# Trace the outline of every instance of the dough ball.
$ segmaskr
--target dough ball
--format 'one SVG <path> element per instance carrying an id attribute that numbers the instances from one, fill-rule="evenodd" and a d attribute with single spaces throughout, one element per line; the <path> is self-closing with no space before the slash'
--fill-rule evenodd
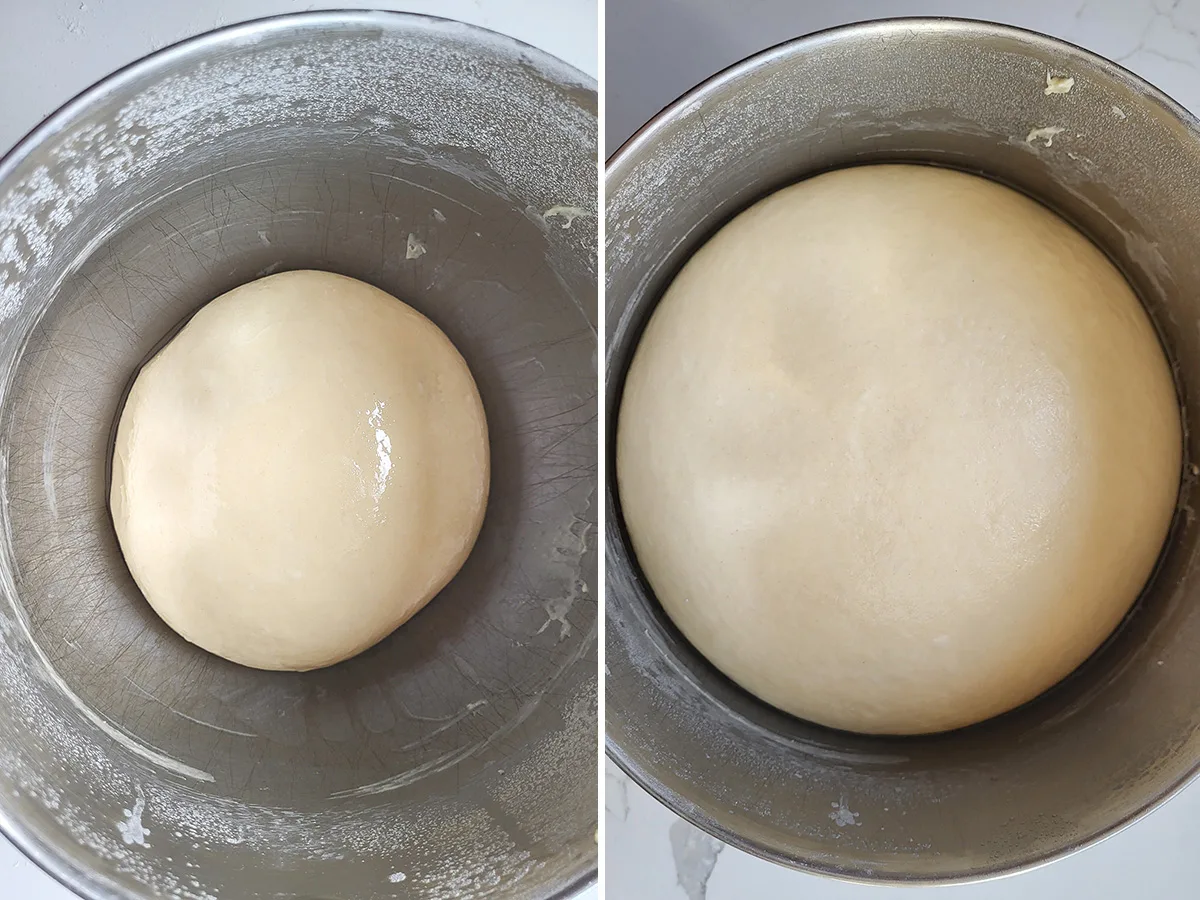
<path id="1" fill-rule="evenodd" d="M 113 460 L 111 506 L 120 547 L 139 588 L 159 615 L 184 638 L 226 659 L 260 669 L 309 670 L 345 660 L 379 641 L 424 606 L 457 572 L 472 548 L 483 519 L 489 487 L 489 449 L 482 401 L 464 360 L 437 326 L 404 303 L 361 281 L 321 271 L 293 271 L 253 281 L 210 302 L 138 373 L 119 421 Z"/>
<path id="2" fill-rule="evenodd" d="M 1078 666 L 1120 623 L 1152 571 L 1173 515 L 1181 469 L 1181 419 L 1167 361 L 1148 317 L 1119 271 L 1078 231 L 1031 199 L 981 177 L 916 165 L 874 165 L 831 172 L 777 192 L 726 224 L 684 267 L 655 310 L 629 369 L 619 414 L 616 468 L 623 514 L 640 565 L 666 612 L 698 650 L 741 686 L 787 712 L 829 726 L 866 733 L 929 733 L 964 726 L 1004 712 L 1040 694 Z"/>

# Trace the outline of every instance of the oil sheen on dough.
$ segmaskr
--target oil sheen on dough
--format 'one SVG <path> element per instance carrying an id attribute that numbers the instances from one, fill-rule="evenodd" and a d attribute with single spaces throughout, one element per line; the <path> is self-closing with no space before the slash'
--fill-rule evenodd
<path id="1" fill-rule="evenodd" d="M 368 284 L 330 273 L 298 271 L 269 276 L 236 289 L 205 305 L 136 378 L 117 428 L 110 503 L 122 552 L 143 594 L 163 619 L 187 640 L 230 660 L 262 669 L 306 670 L 336 663 L 376 643 L 419 610 L 453 577 L 469 554 L 482 522 L 490 483 L 487 427 L 477 387 L 462 357 L 439 328 L 412 308 Z"/>

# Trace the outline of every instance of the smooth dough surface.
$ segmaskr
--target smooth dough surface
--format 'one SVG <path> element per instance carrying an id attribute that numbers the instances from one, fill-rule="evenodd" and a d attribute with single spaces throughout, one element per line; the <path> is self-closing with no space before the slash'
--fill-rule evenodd
<path id="1" fill-rule="evenodd" d="M 137 584 L 159 615 L 185 639 L 230 660 L 261 669 L 306 670 L 340 662 L 379 641 L 425 605 L 456 574 L 474 544 L 485 510 L 489 484 L 489 452 L 485 417 L 477 388 L 465 362 L 441 329 L 406 304 L 363 282 L 322 271 L 292 271 L 250 282 L 208 303 L 138 374 L 119 421 L 113 461 L 111 507 L 120 545 Z"/>
<path id="2" fill-rule="evenodd" d="M 623 515 L 640 565 L 665 610 L 693 645 L 736 682 L 776 707 L 827 726 L 868 733 L 928 733 L 964 726 L 1011 709 L 1053 685 L 1083 661 L 1121 621 L 1153 569 L 1173 516 L 1181 470 L 1181 421 L 1169 366 L 1148 317 L 1122 275 L 1093 244 L 1058 216 L 1013 190 L 973 175 L 914 165 L 876 165 L 825 173 L 771 195 L 730 222 L 686 264 L 652 315 L 627 375 L 618 421 L 617 472 Z"/>

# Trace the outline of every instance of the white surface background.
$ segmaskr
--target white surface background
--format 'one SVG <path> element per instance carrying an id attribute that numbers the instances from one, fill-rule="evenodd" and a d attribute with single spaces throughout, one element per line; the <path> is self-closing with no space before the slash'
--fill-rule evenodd
<path id="1" fill-rule="evenodd" d="M 0 0 L 0 155 L 6 151 L 59 106 L 106 75 L 156 49 L 219 26 L 275 14 L 341 6 L 403 10 L 458 19 L 510 35 L 549 52 L 595 78 L 597 74 L 597 0 L 431 0 L 412 2 L 349 1 L 342 3 L 307 3 L 296 0 L 149 0 Z M 5 900 L 74 900 L 75 896 L 45 875 L 0 837 L 0 899 Z M 594 887 L 581 895 L 580 900 L 593 900 L 598 896 Z"/>
<path id="2" fill-rule="evenodd" d="M 658 110 L 703 79 L 754 52 L 799 35 L 846 22 L 897 15 L 953 15 L 1001 21 L 1056 35 L 1123 63 L 1193 111 L 1200 113 L 1200 0 L 928 0 L 924 2 L 869 0 L 606 0 L 607 153 L 611 153 Z M 1190 900 L 1200 895 L 1196 856 L 1200 843 L 1200 784 L 1194 785 L 1156 812 L 1100 845 L 1033 872 L 998 881 L 962 887 L 890 888 L 844 884 L 787 870 L 721 844 L 684 823 L 634 785 L 609 762 L 606 780 L 606 895 L 613 900 L 887 900 L 1055 900 L 1148 898 Z"/>

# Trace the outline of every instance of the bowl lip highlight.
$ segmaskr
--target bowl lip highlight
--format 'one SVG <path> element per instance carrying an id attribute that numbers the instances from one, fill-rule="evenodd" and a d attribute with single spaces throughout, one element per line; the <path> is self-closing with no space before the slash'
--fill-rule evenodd
<path id="1" fill-rule="evenodd" d="M 682 117 L 683 111 L 704 104 L 710 97 L 745 76 L 824 46 L 902 29 L 969 37 L 983 32 L 990 37 L 1007 37 L 1027 48 L 1036 48 L 1088 63 L 1106 77 L 1126 86 L 1144 101 L 1155 105 L 1186 128 L 1193 138 L 1200 142 L 1200 119 L 1172 97 L 1117 62 L 1071 42 L 1026 28 L 979 19 L 943 16 L 897 16 L 844 23 L 781 41 L 719 70 L 670 102 L 632 134 L 605 162 L 605 194 L 653 146 L 659 133 Z M 1131 813 L 1077 841 L 1027 859 L 966 872 L 932 876 L 878 875 L 863 867 L 847 869 L 812 858 L 793 857 L 734 831 L 679 791 L 669 787 L 613 738 L 607 726 L 609 711 L 605 706 L 605 753 L 627 777 L 676 815 L 722 842 L 770 862 L 807 873 L 853 883 L 890 886 L 954 885 L 996 880 L 1032 871 L 1098 844 L 1158 809 L 1200 776 L 1200 757 L 1167 789 Z M 615 520 L 605 539 L 606 568 L 616 560 L 637 568 L 623 540 L 627 532 L 619 511 L 614 464 L 609 465 L 605 484 L 606 506 Z M 620 392 L 606 400 L 603 456 L 611 461 L 620 404 Z M 606 334 L 605 377 L 606 392 L 617 380 L 622 386 L 629 359 L 616 359 L 613 340 Z M 606 318 L 611 310 L 611 298 L 605 298 Z M 620 327 L 620 319 L 614 320 L 613 333 Z"/>
<path id="2" fill-rule="evenodd" d="M 162 73 L 191 56 L 201 56 L 214 49 L 248 46 L 279 33 L 298 28 L 316 29 L 323 26 L 341 29 L 377 27 L 383 30 L 466 35 L 480 42 L 504 45 L 535 61 L 558 82 L 597 93 L 597 80 L 541 48 L 499 31 L 447 17 L 395 10 L 340 8 L 278 14 L 235 22 L 174 41 L 110 72 L 66 101 L 43 119 L 0 156 L 0 196 L 7 191 L 12 176 L 36 149 L 64 130 L 86 111 L 137 79 Z M 10 807 L 0 800 L 0 834 L 49 877 L 84 900 L 148 900 L 152 894 L 133 893 L 93 870 L 81 869 L 72 857 L 47 842 L 15 814 Z M 569 900 L 598 881 L 598 863 L 550 895 L 544 900 Z"/>

